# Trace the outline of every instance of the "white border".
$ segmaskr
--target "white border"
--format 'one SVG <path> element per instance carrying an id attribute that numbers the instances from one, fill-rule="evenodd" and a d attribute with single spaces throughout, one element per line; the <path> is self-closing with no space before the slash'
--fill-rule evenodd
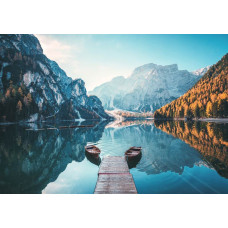
<path id="1" fill-rule="evenodd" d="M 144 34 L 189 33 L 227 33 L 227 0 L 169 0 L 142 0 L 138 1 L 134 0 L 69 0 L 62 1 L 56 0 L 40 0 L 36 2 L 29 0 L 9 0 L 0 3 L 1 10 L 0 14 L 1 22 L 1 33 L 23 33 L 46 34 L 66 33 L 71 34 L 111 34 L 115 33 L 127 34 L 131 33 Z"/>
<path id="2" fill-rule="evenodd" d="M 86 227 L 110 228 L 125 227 L 154 227 L 158 228 L 162 227 L 179 227 L 183 228 L 202 227 L 225 227 L 227 220 L 227 205 L 228 195 L 19 195 L 6 195 L 1 197 L 1 206 L 0 210 L 1 218 L 1 227 L 7 228 L 10 227 L 36 228 L 49 227 L 77 227 L 81 228 Z"/>
<path id="3" fill-rule="evenodd" d="M 136 1 L 132 0 L 85 0 L 81 1 L 71 0 L 60 1 L 44 0 L 37 1 L 25 0 L 4 1 L 0 3 L 1 11 L 0 16 L 1 22 L 0 33 L 24 33 L 47 34 L 56 33 L 87 34 L 129 34 L 136 34 L 197 33 L 228 33 L 227 26 L 227 1 L 223 0 L 214 1 L 210 0 L 159 0 L 155 1 L 147 0 Z M 226 223 L 228 195 L 139 195 L 135 196 L 125 195 L 106 195 L 100 196 L 87 195 L 0 195 L 0 203 L 1 227 L 7 228 L 12 227 L 42 227 L 114 227 L 176 227 L 224 227 Z"/>

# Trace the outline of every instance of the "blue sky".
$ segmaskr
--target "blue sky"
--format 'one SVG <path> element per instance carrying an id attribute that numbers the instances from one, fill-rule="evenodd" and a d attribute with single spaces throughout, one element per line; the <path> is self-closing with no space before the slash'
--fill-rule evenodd
<path id="1" fill-rule="evenodd" d="M 149 63 L 164 65 L 172 64 L 176 63 L 181 70 L 185 69 L 191 71 L 216 63 L 224 55 L 228 52 L 228 35 L 78 35 L 36 35 L 40 41 L 45 54 L 51 59 L 56 61 L 62 69 L 66 71 L 67 75 L 73 78 L 81 78 L 85 81 L 87 90 L 92 90 L 94 87 L 112 79 L 113 77 L 122 75 L 126 77 L 130 75 L 134 68 Z"/>

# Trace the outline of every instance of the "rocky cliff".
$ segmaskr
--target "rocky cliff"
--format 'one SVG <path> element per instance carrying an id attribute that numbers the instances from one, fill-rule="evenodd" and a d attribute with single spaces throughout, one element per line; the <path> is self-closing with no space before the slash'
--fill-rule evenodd
<path id="1" fill-rule="evenodd" d="M 73 161 L 78 162 L 82 162 L 85 158 L 85 152 L 84 148 L 88 142 L 97 142 L 102 136 L 106 122 L 104 121 L 91 122 L 95 126 L 92 128 L 83 128 L 68 130 L 51 130 L 39 131 L 33 130 L 29 131 L 25 131 L 24 127 L 20 127 L 16 125 L 7 126 L 0 129 L 0 153 L 0 193 L 34 193 L 41 193 L 44 188 L 51 182 L 54 182 L 60 174 L 66 169 L 67 165 Z M 38 128 L 43 127 L 42 123 L 37 123 L 39 124 Z"/>
<path id="2" fill-rule="evenodd" d="M 88 96 L 86 90 L 84 81 L 80 79 L 74 80 L 66 75 L 66 73 L 59 67 L 57 63 L 47 58 L 44 54 L 41 46 L 37 38 L 32 35 L 0 35 L 0 115 L 1 121 L 29 120 L 32 121 L 36 120 L 67 119 L 75 120 L 90 119 L 106 119 L 110 117 L 105 113 L 100 100 L 94 96 Z"/>
<path id="3" fill-rule="evenodd" d="M 89 93 L 98 96 L 101 100 L 104 106 L 104 108 L 109 110 L 116 109 L 121 109 L 130 111 L 143 112 L 152 112 L 182 95 L 190 88 L 201 78 L 205 71 L 204 68 L 197 71 L 191 73 L 186 70 L 179 70 L 176 64 L 164 66 L 154 64 L 150 63 L 139 67 L 135 69 L 131 75 L 127 78 L 120 76 L 115 78 L 111 81 L 103 84 L 97 87 Z"/>

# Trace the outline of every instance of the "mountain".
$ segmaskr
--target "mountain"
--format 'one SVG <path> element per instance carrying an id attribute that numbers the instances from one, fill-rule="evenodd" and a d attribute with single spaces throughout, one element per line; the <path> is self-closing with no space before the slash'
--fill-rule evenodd
<path id="1" fill-rule="evenodd" d="M 92 122 L 94 126 L 93 128 L 85 128 L 73 129 L 69 131 L 50 130 L 40 131 L 25 131 L 24 127 L 20 127 L 17 125 L 8 126 L 0 129 L 0 190 L 0 194 L 5 193 L 33 193 L 41 193 L 44 188 L 51 182 L 54 182 L 62 172 L 66 169 L 67 165 L 73 161 L 78 162 L 82 162 L 85 158 L 85 152 L 84 148 L 88 142 L 96 142 L 100 140 L 106 124 L 106 121 L 101 121 L 98 123 Z M 39 127 L 40 128 L 44 127 L 42 123 Z"/>
<path id="2" fill-rule="evenodd" d="M 204 72 L 204 69 L 197 71 L 191 73 L 186 70 L 179 70 L 176 64 L 164 66 L 154 64 L 150 63 L 139 67 L 135 69 L 131 75 L 127 78 L 121 76 L 113 78 L 110 82 L 105 83 L 97 87 L 89 93 L 97 96 L 100 98 L 105 109 L 110 110 L 117 109 L 121 109 L 130 111 L 143 112 L 153 112 L 157 109 L 177 98 L 184 94 L 190 88 L 201 78 Z"/>
<path id="3" fill-rule="evenodd" d="M 38 39 L 32 35 L 0 35 L 0 121 L 8 121 L 27 120 L 32 121 L 39 120 L 62 119 L 80 120 L 83 119 L 105 119 L 110 118 L 103 109 L 101 101 L 95 96 L 88 96 L 86 90 L 84 81 L 80 79 L 74 80 L 66 75 L 66 73 L 59 67 L 57 63 L 47 58 L 44 54 Z"/>
<path id="4" fill-rule="evenodd" d="M 202 76 L 208 71 L 211 66 L 206 66 L 208 67 L 201 68 L 197 70 L 192 72 L 193 74 L 197 75 Z"/>
<path id="5" fill-rule="evenodd" d="M 183 117 L 185 116 L 190 118 L 195 117 L 195 118 L 206 117 L 228 117 L 228 53 L 223 58 L 210 68 L 206 73 L 189 91 L 179 98 L 157 110 L 154 114 L 155 118 L 166 118 Z"/>

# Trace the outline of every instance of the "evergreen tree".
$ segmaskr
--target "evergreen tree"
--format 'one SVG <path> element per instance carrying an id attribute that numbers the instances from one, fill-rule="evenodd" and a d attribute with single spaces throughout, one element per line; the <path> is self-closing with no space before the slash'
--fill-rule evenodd
<path id="1" fill-rule="evenodd" d="M 196 104 L 194 111 L 194 116 L 197 118 L 201 117 L 200 116 L 200 110 L 198 104 Z"/>

